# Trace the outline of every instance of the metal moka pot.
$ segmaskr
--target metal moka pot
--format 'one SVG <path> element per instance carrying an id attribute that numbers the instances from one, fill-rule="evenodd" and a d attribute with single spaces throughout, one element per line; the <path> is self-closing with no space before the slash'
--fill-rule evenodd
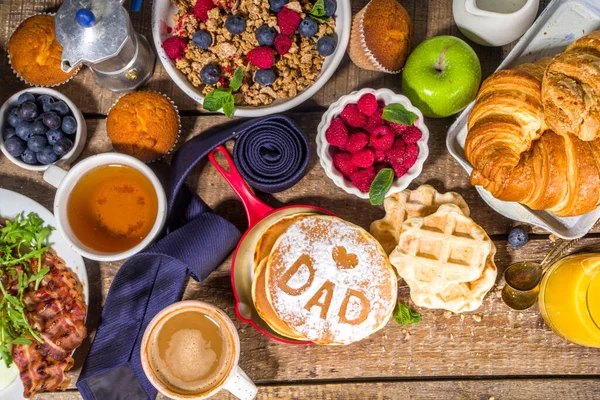
<path id="1" fill-rule="evenodd" d="M 147 81 L 153 73 L 155 62 L 155 56 L 146 38 L 134 31 L 128 13 L 122 5 L 124 0 L 65 0 L 55 16 L 56 37 L 63 47 L 61 68 L 67 73 L 82 64 L 86 65 L 93 71 L 97 84 L 116 92 L 122 92 L 134 90 Z"/>

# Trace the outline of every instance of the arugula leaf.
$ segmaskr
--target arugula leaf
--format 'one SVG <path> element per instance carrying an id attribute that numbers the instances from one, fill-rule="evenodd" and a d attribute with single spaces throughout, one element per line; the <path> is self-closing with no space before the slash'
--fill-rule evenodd
<path id="1" fill-rule="evenodd" d="M 386 195 L 393 183 L 394 177 L 394 171 L 390 168 L 384 168 L 379 171 L 372 183 L 370 187 L 369 196 L 370 203 L 373 205 L 379 205 L 383 203 Z"/>
<path id="2" fill-rule="evenodd" d="M 421 315 L 418 313 L 410 309 L 406 304 L 398 303 L 394 311 L 394 320 L 402 326 L 417 323 L 421 321 Z"/>
<path id="3" fill-rule="evenodd" d="M 9 293 L 0 280 L 0 357 L 8 367 L 12 362 L 11 345 L 16 344 L 28 345 L 32 343 L 31 339 L 42 342 L 39 332 L 30 325 L 25 313 L 26 309 L 22 299 L 32 283 L 36 291 L 50 268 L 42 264 L 42 255 L 48 251 L 47 240 L 53 228 L 49 226 L 44 226 L 44 221 L 34 213 L 29 213 L 26 218 L 23 212 L 15 217 L 13 221 L 7 221 L 4 227 L 0 229 L 0 275 L 9 276 L 12 282 L 16 281 L 16 294 L 13 290 Z M 37 258 L 37 263 L 31 262 Z"/>
<path id="4" fill-rule="evenodd" d="M 399 124 L 411 126 L 415 122 L 417 118 L 416 114 L 408 110 L 401 104 L 397 103 L 389 104 L 383 109 L 382 115 L 382 119 Z"/>
<path id="5" fill-rule="evenodd" d="M 241 86 L 243 82 L 243 67 L 239 66 L 236 70 L 230 82 L 229 86 L 233 91 L 237 91 Z"/>
<path id="6" fill-rule="evenodd" d="M 324 0 L 317 0 L 317 1 L 313 6 L 308 14 L 310 17 L 321 22 L 327 22 L 329 18 L 325 16 L 326 11 L 325 8 Z"/>

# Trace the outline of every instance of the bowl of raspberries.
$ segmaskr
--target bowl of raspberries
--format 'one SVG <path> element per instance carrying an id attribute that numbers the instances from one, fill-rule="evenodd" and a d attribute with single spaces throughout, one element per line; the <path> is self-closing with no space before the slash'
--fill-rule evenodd
<path id="1" fill-rule="evenodd" d="M 374 89 L 366 88 L 342 97 L 336 102 L 332 104 L 322 118 L 318 127 L 317 140 L 317 150 L 323 170 L 333 182 L 348 193 L 367 199 L 373 182 L 380 171 L 387 168 L 392 181 L 385 196 L 402 191 L 421 173 L 423 165 L 428 155 L 428 145 L 429 132 L 423 121 L 423 115 L 405 96 L 396 94 L 387 89 Z"/>
<path id="2" fill-rule="evenodd" d="M 155 0 L 153 6 L 152 32 L 158 56 L 168 74 L 179 87 L 207 111 L 222 112 L 228 116 L 257 117 L 286 111 L 311 98 L 332 76 L 343 58 L 349 40 L 351 24 L 350 0 Z"/>
<path id="3" fill-rule="evenodd" d="M 80 111 L 66 96 L 55 90 L 47 88 L 34 88 L 21 91 L 10 97 L 0 109 L 0 151 L 15 164 L 25 169 L 36 171 L 45 171 L 49 165 L 58 163 L 63 165 L 70 164 L 79 156 L 84 147 L 87 135 L 85 121 Z"/>

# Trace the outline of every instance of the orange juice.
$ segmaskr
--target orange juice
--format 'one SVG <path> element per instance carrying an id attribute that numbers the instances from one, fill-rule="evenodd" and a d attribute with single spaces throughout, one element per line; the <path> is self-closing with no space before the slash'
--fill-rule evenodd
<path id="1" fill-rule="evenodd" d="M 540 286 L 539 304 L 542 315 L 546 323 L 556 334 L 573 343 L 590 347 L 600 347 L 600 253 L 584 253 L 563 258 L 549 268 L 543 279 Z"/>

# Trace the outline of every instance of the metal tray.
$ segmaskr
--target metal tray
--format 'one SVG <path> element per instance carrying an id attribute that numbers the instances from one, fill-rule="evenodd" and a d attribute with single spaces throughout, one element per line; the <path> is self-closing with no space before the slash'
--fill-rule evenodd
<path id="1" fill-rule="evenodd" d="M 498 68 L 499 70 L 534 61 L 547 56 L 552 56 L 564 50 L 569 44 L 588 33 L 600 29 L 600 0 L 553 0 L 540 15 L 532 26 L 521 39 Z M 577 217 L 559 218 L 548 212 L 533 210 L 518 203 L 502 201 L 494 198 L 490 193 L 478 185 L 476 188 L 483 200 L 495 211 L 508 218 L 541 227 L 564 239 L 572 239 L 584 236 L 600 217 L 600 207 L 593 211 Z M 473 168 L 467 160 L 464 151 L 465 140 L 467 135 L 467 120 L 473 106 L 473 102 L 461 114 L 449 129 L 446 142 L 449 152 L 463 167 L 470 176 Z"/>

